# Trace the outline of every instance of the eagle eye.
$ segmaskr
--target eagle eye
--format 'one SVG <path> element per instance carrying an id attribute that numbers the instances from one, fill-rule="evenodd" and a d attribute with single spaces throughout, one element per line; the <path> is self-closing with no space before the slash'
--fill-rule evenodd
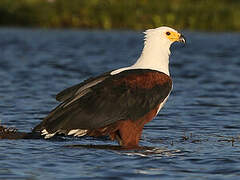
<path id="1" fill-rule="evenodd" d="M 168 37 L 171 33 L 170 32 L 166 32 L 166 34 Z"/>

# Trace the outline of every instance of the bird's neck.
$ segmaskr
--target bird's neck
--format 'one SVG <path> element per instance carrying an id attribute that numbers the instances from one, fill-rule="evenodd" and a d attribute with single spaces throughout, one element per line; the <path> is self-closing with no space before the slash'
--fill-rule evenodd
<path id="1" fill-rule="evenodd" d="M 169 61 L 170 49 L 169 51 L 170 46 L 167 42 L 165 43 L 156 39 L 146 39 L 144 47 L 141 55 L 138 59 L 136 63 L 131 66 L 132 68 L 149 69 L 156 70 L 164 73 L 168 75 L 169 75 Z"/>

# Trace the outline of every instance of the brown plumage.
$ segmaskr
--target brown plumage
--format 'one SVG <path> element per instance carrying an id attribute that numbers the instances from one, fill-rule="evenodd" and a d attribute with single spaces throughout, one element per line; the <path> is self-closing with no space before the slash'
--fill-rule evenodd
<path id="1" fill-rule="evenodd" d="M 39 125 L 34 128 L 34 132 L 47 132 L 46 134 L 47 138 L 52 136 L 58 133 L 68 135 L 86 135 L 98 137 L 101 136 L 108 136 L 113 140 L 117 140 L 121 146 L 137 146 L 144 126 L 148 122 L 152 120 L 156 115 L 160 106 L 168 96 L 172 87 L 172 82 L 170 77 L 164 73 L 153 70 L 145 69 L 134 69 L 124 71 L 115 75 L 104 75 L 93 79 L 94 82 L 92 86 L 92 81 L 86 81 L 86 83 L 82 83 L 77 89 L 73 88 L 68 89 L 68 93 L 64 93 L 65 100 L 65 101 L 52 111 Z M 71 93 L 71 97 L 67 95 Z"/>

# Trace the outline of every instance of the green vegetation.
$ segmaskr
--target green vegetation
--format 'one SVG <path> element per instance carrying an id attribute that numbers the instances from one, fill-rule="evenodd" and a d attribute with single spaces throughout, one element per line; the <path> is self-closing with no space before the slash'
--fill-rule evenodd
<path id="1" fill-rule="evenodd" d="M 20 26 L 39 27 L 62 28 L 87 28 L 110 29 L 143 29 L 165 25 L 171 26 L 180 29 L 202 30 L 213 31 L 240 31 L 240 1 L 236 0 L 0 0 L 0 26 Z"/>

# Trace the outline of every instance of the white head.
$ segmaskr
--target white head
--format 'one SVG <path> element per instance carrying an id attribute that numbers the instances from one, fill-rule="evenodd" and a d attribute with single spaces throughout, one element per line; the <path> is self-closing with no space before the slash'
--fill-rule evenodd
<path id="1" fill-rule="evenodd" d="M 144 47 L 141 55 L 135 64 L 130 67 L 137 68 L 148 69 L 152 69 L 156 70 L 169 74 L 169 70 L 168 66 L 169 62 L 170 48 L 171 44 L 177 41 L 180 42 L 184 42 L 185 44 L 185 40 L 183 36 L 175 30 L 169 27 L 158 27 L 160 28 L 150 29 L 145 31 L 145 38 Z"/>
<path id="2" fill-rule="evenodd" d="M 175 30 L 169 27 L 163 27 L 165 26 L 161 27 L 160 27 L 153 29 L 146 30 L 144 33 L 145 34 L 145 38 L 144 47 L 141 55 L 138 59 L 136 63 L 129 67 L 119 69 L 112 72 L 111 74 L 116 74 L 122 71 L 129 69 L 150 69 L 159 71 L 169 75 L 169 62 L 170 48 L 171 44 L 177 41 L 180 42 L 184 42 L 185 44 L 185 40 L 183 36 Z"/>
<path id="3" fill-rule="evenodd" d="M 145 36 L 145 45 L 146 45 L 148 41 L 151 44 L 156 41 L 159 43 L 158 45 L 160 48 L 162 44 L 163 45 L 170 47 L 171 44 L 177 41 L 180 42 L 184 42 L 185 44 L 185 40 L 183 36 L 175 30 L 169 27 L 162 26 L 154 29 L 149 29 L 144 32 Z"/>

